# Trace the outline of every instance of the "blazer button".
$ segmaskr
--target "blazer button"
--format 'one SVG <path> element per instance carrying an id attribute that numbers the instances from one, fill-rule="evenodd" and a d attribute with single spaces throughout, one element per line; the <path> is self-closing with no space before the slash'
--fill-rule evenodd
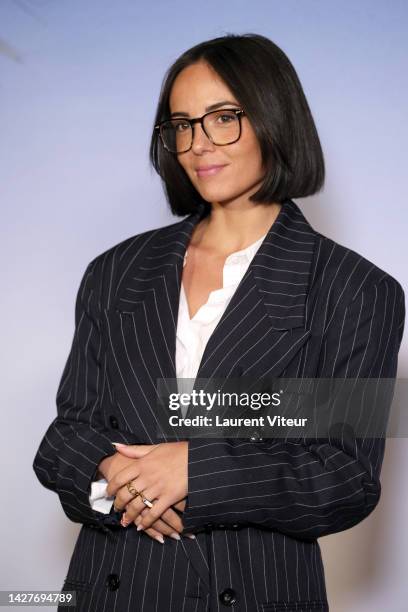
<path id="1" fill-rule="evenodd" d="M 119 426 L 117 418 L 113 415 L 110 415 L 109 420 L 112 428 L 117 429 L 118 429 L 118 425 Z"/>
<path id="2" fill-rule="evenodd" d="M 220 598 L 221 603 L 227 606 L 231 606 L 235 604 L 237 602 L 236 593 L 233 589 L 229 588 L 227 588 L 222 591 L 219 595 L 219 600 Z"/>
<path id="3" fill-rule="evenodd" d="M 236 523 L 235 523 L 231 525 L 231 529 L 235 530 L 239 530 L 240 529 L 240 525 Z"/>
<path id="4" fill-rule="evenodd" d="M 117 590 L 120 584 L 120 580 L 118 575 L 116 574 L 109 574 L 107 577 L 106 583 L 108 588 L 112 591 Z"/>
<path id="5" fill-rule="evenodd" d="M 254 430 L 251 435 L 250 440 L 254 442 L 262 442 L 263 440 L 263 439 L 260 435 L 260 433 L 256 430 Z"/>

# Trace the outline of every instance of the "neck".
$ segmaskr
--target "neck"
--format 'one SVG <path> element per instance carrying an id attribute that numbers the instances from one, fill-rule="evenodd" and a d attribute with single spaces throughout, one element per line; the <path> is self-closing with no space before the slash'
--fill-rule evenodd
<path id="1" fill-rule="evenodd" d="M 250 204 L 247 208 L 231 209 L 218 204 L 212 204 L 211 213 L 196 226 L 191 240 L 191 244 L 202 249 L 228 253 L 243 249 L 254 242 L 267 233 L 278 215 L 282 205 L 278 203 L 268 204 Z"/>

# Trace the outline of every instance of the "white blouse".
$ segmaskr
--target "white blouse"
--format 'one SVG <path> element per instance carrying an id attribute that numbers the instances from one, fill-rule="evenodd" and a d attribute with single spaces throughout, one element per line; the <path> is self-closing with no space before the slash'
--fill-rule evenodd
<path id="1" fill-rule="evenodd" d="M 223 269 L 223 284 L 222 288 L 210 292 L 206 303 L 201 306 L 192 318 L 190 318 L 187 300 L 183 284 L 181 285 L 176 338 L 176 374 L 178 379 L 191 379 L 188 381 L 180 380 L 178 386 L 179 392 L 189 392 L 189 385 L 193 385 L 207 342 L 214 330 L 256 253 L 267 234 L 264 234 L 260 239 L 243 249 L 232 253 L 226 258 Z M 113 502 L 113 497 L 106 497 L 107 480 L 103 478 L 92 483 L 89 499 L 92 509 L 102 513 L 109 513 Z M 184 417 L 188 407 L 184 405 L 181 409 Z M 184 258 L 183 267 L 186 263 L 188 248 Z"/>

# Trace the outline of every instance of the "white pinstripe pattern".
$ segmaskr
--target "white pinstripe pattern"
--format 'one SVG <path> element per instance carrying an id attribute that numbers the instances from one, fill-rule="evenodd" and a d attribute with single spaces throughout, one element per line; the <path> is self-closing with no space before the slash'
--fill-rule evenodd
<path id="1" fill-rule="evenodd" d="M 89 488 L 100 460 L 114 452 L 110 440 L 128 443 L 157 443 L 156 378 L 175 378 L 175 335 L 183 258 L 194 226 L 202 218 L 203 208 L 182 221 L 129 238 L 95 258 L 86 269 L 77 295 L 75 335 L 57 393 L 57 414 L 43 438 L 32 467 L 41 483 L 57 493 L 69 519 L 83 524 L 71 560 L 66 585 L 78 589 L 78 611 L 221 611 L 227 608 L 219 597 L 227 587 L 235 591 L 234 611 L 275 610 L 328 611 L 322 559 L 317 538 L 349 528 L 364 519 L 375 508 L 380 496 L 380 473 L 385 443 L 382 439 L 270 440 L 255 442 L 233 439 L 193 439 L 189 441 L 188 502 L 182 519 L 187 531 L 196 531 L 197 539 L 167 540 L 163 546 L 131 528 L 118 528 L 113 517 L 93 511 L 88 502 Z M 336 377 L 395 378 L 405 318 L 404 293 L 398 281 L 355 252 L 315 232 L 294 202 L 287 200 L 270 229 L 207 344 L 198 371 L 197 378 L 225 377 L 245 375 L 296 378 Z"/>

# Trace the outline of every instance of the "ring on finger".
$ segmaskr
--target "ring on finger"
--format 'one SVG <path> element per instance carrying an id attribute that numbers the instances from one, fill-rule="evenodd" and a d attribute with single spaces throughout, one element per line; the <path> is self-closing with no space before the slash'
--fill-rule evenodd
<path id="1" fill-rule="evenodd" d="M 141 495 L 142 500 L 146 507 L 151 508 L 153 507 L 153 503 L 149 500 L 143 495 Z"/>
<path id="2" fill-rule="evenodd" d="M 133 481 L 129 481 L 126 485 L 129 492 L 134 498 L 141 496 L 141 493 L 134 488 L 132 484 Z"/>
<path id="3" fill-rule="evenodd" d="M 135 498 L 139 496 L 140 496 L 143 502 L 147 507 L 151 508 L 153 507 L 153 503 L 148 499 L 144 496 L 143 491 L 139 492 L 138 490 L 133 487 L 132 482 L 134 481 L 129 481 L 126 485 L 128 490 L 134 497 Z"/>

